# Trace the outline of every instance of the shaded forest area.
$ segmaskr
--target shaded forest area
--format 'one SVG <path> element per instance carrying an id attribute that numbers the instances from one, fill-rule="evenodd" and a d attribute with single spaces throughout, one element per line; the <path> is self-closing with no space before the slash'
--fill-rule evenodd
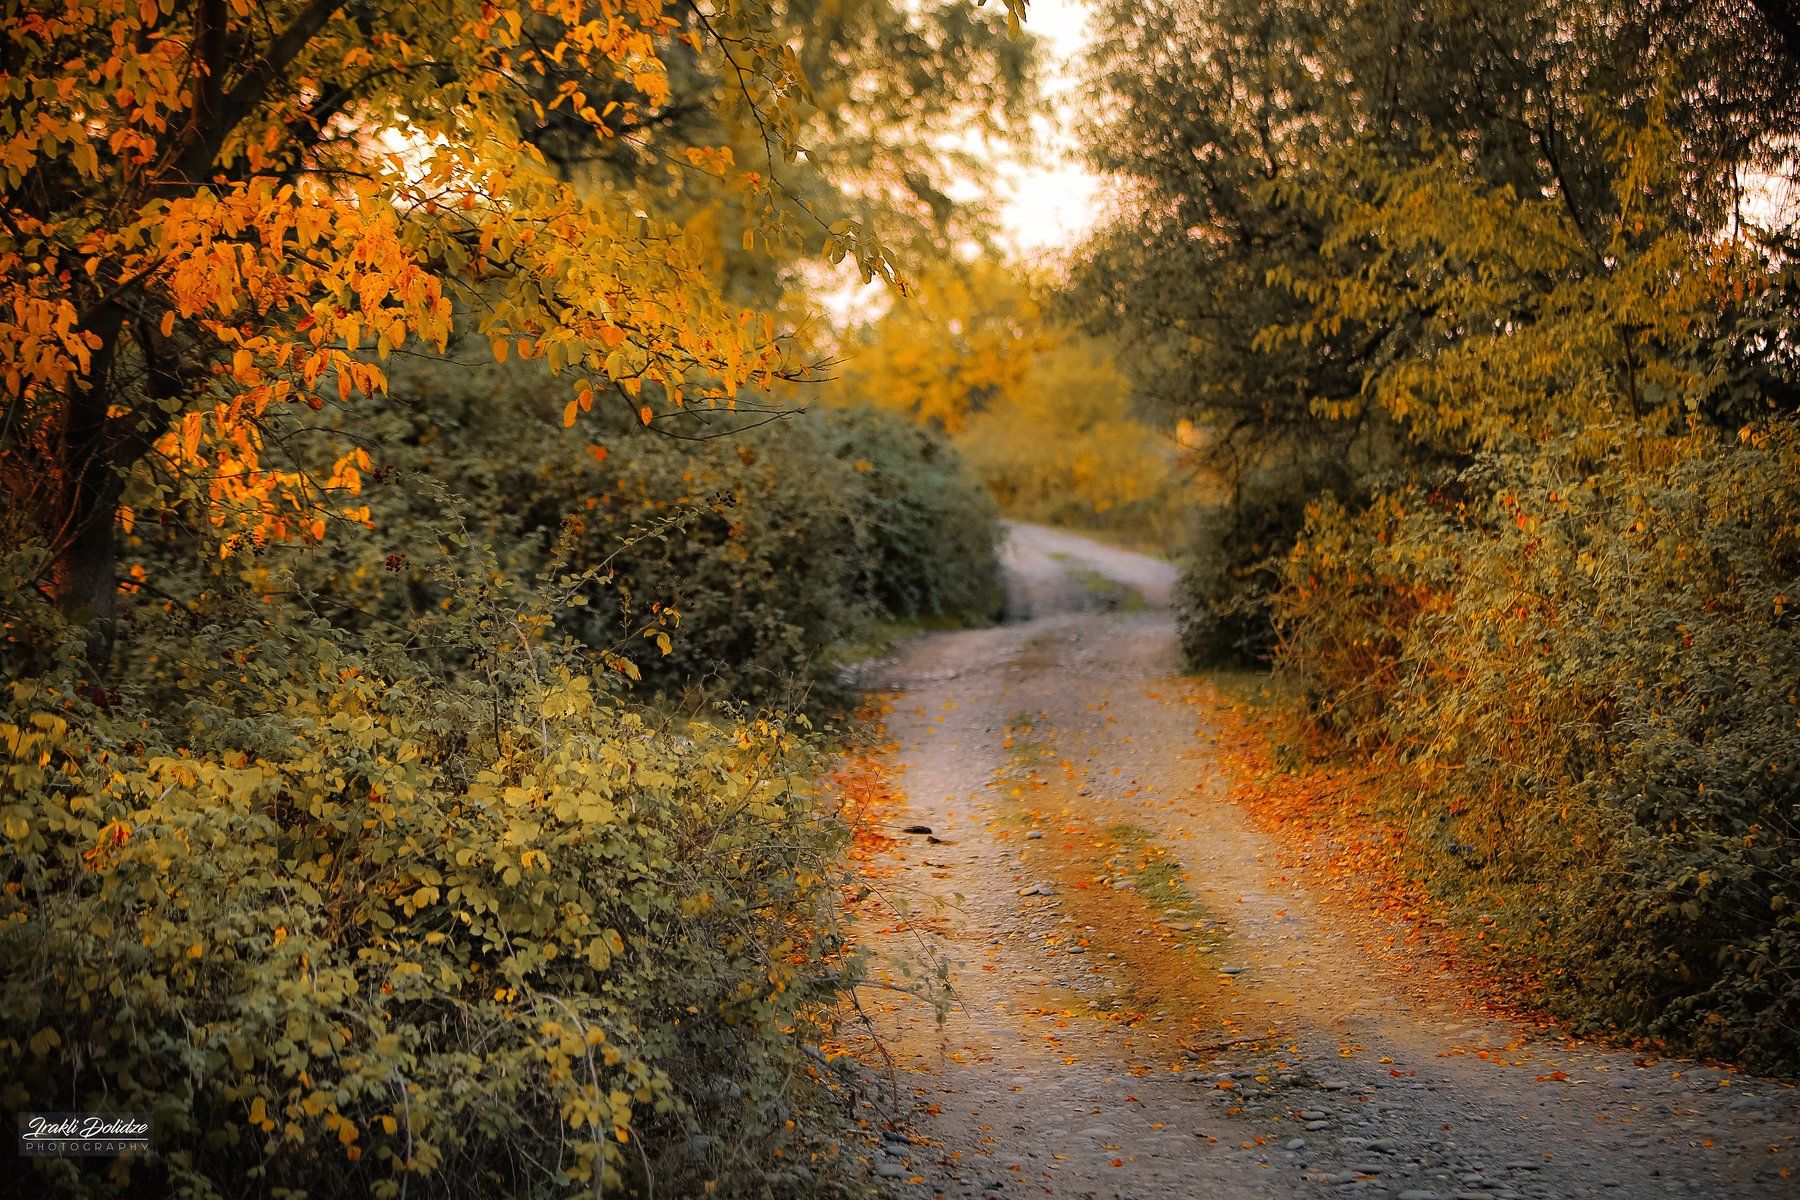
<path id="1" fill-rule="evenodd" d="M 1195 422 L 1225 496 L 1195 513 L 1183 581 L 1183 642 L 1195 663 L 1275 662 L 1305 714 L 1300 743 L 1368 765 L 1371 797 L 1345 817 L 1389 822 L 1414 875 L 1429 882 L 1551 1006 L 1579 1021 L 1647 1033 L 1691 1049 L 1793 1067 L 1800 1044 L 1800 634 L 1800 448 L 1794 171 L 1800 74 L 1794 9 L 1781 3 L 1373 3 L 1174 0 L 1097 7 L 1093 161 L 1125 180 L 1114 215 L 1078 254 L 1069 306 L 1118 344 L 1143 397 Z"/>

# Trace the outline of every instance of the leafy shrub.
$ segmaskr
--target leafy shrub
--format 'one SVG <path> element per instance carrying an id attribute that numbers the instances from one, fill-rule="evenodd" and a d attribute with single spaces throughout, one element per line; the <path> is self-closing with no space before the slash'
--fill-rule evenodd
<path id="1" fill-rule="evenodd" d="M 837 650 L 882 619 L 972 621 L 989 617 L 998 595 L 997 526 L 992 503 L 941 436 L 910 427 L 898 415 L 855 409 L 816 412 L 741 434 L 686 444 L 639 437 L 617 440 L 605 460 L 565 480 L 576 515 L 568 543 L 572 564 L 588 568 L 606 561 L 627 595 L 673 606 L 680 622 L 662 645 L 640 639 L 624 651 L 648 681 L 667 689 L 712 687 L 734 696 L 804 707 L 839 700 Z M 584 640 L 600 645 L 621 630 L 616 616 L 598 613 L 579 627 Z M 642 536 L 647 523 L 661 518 L 673 522 L 668 531 Z"/>
<path id="2" fill-rule="evenodd" d="M 566 473 L 555 483 L 568 518 L 563 547 L 572 567 L 609 570 L 623 602 L 617 610 L 587 609 L 568 628 L 589 645 L 615 645 L 647 683 L 664 690 L 719 694 L 803 706 L 826 700 L 836 670 L 830 651 L 872 615 L 850 587 L 856 502 L 852 466 L 820 452 L 809 427 L 683 444 L 640 436 L 613 440 L 605 461 Z M 653 605 L 674 610 L 660 643 L 629 636 Z"/>
<path id="3" fill-rule="evenodd" d="M 317 623 L 272 625 L 273 606 L 219 584 L 210 608 L 177 609 L 163 628 L 141 611 L 132 644 L 147 648 L 113 691 L 96 692 L 63 666 L 54 650 L 64 629 L 33 597 L 5 597 L 8 676 L 0 700 L 0 829 L 7 845 L 0 913 L 0 1053 L 6 1056 L 5 1109 L 150 1111 L 160 1152 L 153 1161 L 45 1160 L 11 1186 L 80 1195 L 401 1195 L 550 1196 L 647 1185 L 665 1194 L 791 1191 L 797 1180 L 767 1173 L 814 1151 L 788 1125 L 809 1101 L 809 1048 L 843 977 L 827 884 L 840 833 L 807 784 L 815 767 L 806 742 L 774 720 L 659 721 L 623 706 L 606 678 L 544 643 L 550 613 L 532 599 L 496 603 L 477 578 L 455 591 L 437 632 L 462 639 L 469 671 L 435 672 L 395 647 Z"/>
<path id="4" fill-rule="evenodd" d="M 1280 582 L 1282 562 L 1305 523 L 1309 499 L 1345 489 L 1340 460 L 1334 468 L 1310 460 L 1306 451 L 1296 448 L 1284 466 L 1241 471 L 1238 485 L 1227 501 L 1195 506 L 1190 513 L 1179 558 L 1180 572 L 1175 598 L 1177 623 L 1184 656 L 1195 667 L 1226 665 L 1264 666 L 1269 662 L 1275 642 L 1270 600 Z"/>
<path id="5" fill-rule="evenodd" d="M 997 549 L 1000 532 L 994 503 L 975 470 L 941 434 L 911 424 L 897 414 L 862 407 L 818 412 L 826 449 L 837 461 L 850 463 L 854 472 L 855 591 L 888 617 L 909 621 L 979 622 L 993 616 L 1001 600 Z"/>
<path id="6" fill-rule="evenodd" d="M 392 409 L 357 432 L 384 447 L 359 500 L 369 506 L 375 537 L 334 539 L 308 562 L 295 601 L 330 608 L 333 620 L 355 622 L 357 613 L 427 613 L 442 597 L 430 569 L 450 547 L 493 546 L 510 587 L 530 588 L 539 577 L 587 572 L 561 625 L 588 645 L 616 657 L 649 686 L 668 693 L 817 710 L 838 703 L 839 648 L 867 642 L 872 626 L 886 620 L 964 622 L 987 620 L 998 603 L 997 520 L 986 492 L 941 435 L 912 428 L 901 417 L 865 408 L 812 410 L 746 429 L 750 417 L 708 411 L 658 420 L 661 433 L 643 428 L 635 410 L 601 414 L 579 435 L 559 425 L 566 388 L 534 362 L 498 364 L 480 354 L 469 363 L 425 362 L 394 371 Z"/>
<path id="7" fill-rule="evenodd" d="M 1170 447 L 1160 444 L 1157 432 L 1131 414 L 1131 386 L 1102 343 L 1072 338 L 1043 346 L 1009 392 L 992 396 L 969 417 L 956 442 L 974 470 L 985 480 L 1002 509 L 1018 519 L 1111 533 L 1150 546 L 1167 546 L 1179 522 L 1179 509 L 1187 498 Z"/>
<path id="8" fill-rule="evenodd" d="M 1732 444 L 1623 445 L 1594 463 L 1560 445 L 1530 458 L 1489 457 L 1441 488 L 1402 491 L 1359 516 L 1322 504 L 1286 566 L 1278 606 L 1285 668 L 1297 678 L 1324 722 L 1399 766 L 1391 791 L 1427 872 L 1462 901 L 1498 914 L 1501 951 L 1542 963 L 1549 998 L 1568 1013 L 1646 1032 L 1703 1052 L 1742 1054 L 1768 1065 L 1800 1066 L 1800 693 L 1800 630 L 1794 615 L 1800 569 L 1800 430 L 1782 423 Z"/>
<path id="9" fill-rule="evenodd" d="M 1294 528 L 1278 508 L 1266 507 L 1211 505 L 1196 508 L 1190 516 L 1187 541 L 1180 560 L 1175 602 L 1178 633 L 1185 658 L 1193 667 L 1266 663 L 1273 639 L 1265 602 L 1276 572 L 1282 534 L 1292 537 Z"/>

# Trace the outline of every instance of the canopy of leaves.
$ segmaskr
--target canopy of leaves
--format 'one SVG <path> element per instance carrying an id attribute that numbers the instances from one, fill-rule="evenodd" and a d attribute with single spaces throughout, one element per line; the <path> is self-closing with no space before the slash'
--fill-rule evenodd
<path id="1" fill-rule="evenodd" d="M 850 190 L 826 204 L 808 135 L 843 150 L 842 184 L 897 204 L 888 168 L 929 183 L 920 162 L 898 167 L 880 155 L 949 109 L 943 89 L 911 88 L 913 111 L 872 110 L 857 97 L 894 76 L 960 68 L 988 85 L 965 105 L 991 124 L 1024 95 L 1022 48 L 977 70 L 975 60 L 1004 36 L 964 5 L 852 5 L 826 13 L 762 1 L 711 10 L 652 1 L 387 4 L 364 0 L 89 2 L 30 8 L 6 25 L 0 93 L 0 263 L 8 530 L 45 546 L 44 570 L 65 611 L 111 620 L 118 497 L 130 471 L 150 471 L 165 505 L 202 505 L 213 521 L 257 542 L 319 536 L 332 514 L 356 518 L 361 461 L 291 462 L 271 453 L 267 414 L 296 402 L 313 408 L 383 391 L 387 355 L 408 348 L 444 348 L 458 312 L 504 356 L 539 358 L 564 377 L 571 418 L 609 398 L 642 418 L 693 402 L 730 408 L 743 388 L 813 376 L 774 312 L 749 308 L 724 269 L 716 210 L 671 202 L 671 188 L 736 201 L 743 248 L 786 259 L 803 245 L 854 260 L 865 278 L 894 277 L 893 263 L 867 223 L 843 212 Z M 802 58 L 825 70 L 833 91 L 820 107 Z M 576 171 L 585 154 L 606 170 Z"/>

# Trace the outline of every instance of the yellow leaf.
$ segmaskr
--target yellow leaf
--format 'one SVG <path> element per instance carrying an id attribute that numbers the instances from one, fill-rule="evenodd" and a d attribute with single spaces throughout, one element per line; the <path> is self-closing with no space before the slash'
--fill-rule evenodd
<path id="1" fill-rule="evenodd" d="M 642 406 L 639 411 L 640 421 L 647 426 L 652 422 L 654 415 L 652 409 L 648 406 Z"/>
<path id="2" fill-rule="evenodd" d="M 563 425 L 565 428 L 572 427 L 576 420 L 579 409 L 578 402 L 572 400 L 566 406 L 563 415 Z"/>

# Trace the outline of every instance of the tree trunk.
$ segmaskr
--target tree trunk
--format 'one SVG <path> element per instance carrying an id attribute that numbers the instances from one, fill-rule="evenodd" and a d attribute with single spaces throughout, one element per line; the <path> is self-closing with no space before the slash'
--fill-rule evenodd
<path id="1" fill-rule="evenodd" d="M 60 611 L 89 624 L 87 655 L 90 673 L 103 677 L 109 670 L 117 619 L 117 512 L 124 484 L 117 421 L 108 414 L 112 404 L 112 373 L 126 316 L 120 305 L 104 302 L 85 326 L 99 338 L 84 385 L 69 398 L 60 448 L 61 460 L 55 467 L 61 490 L 55 500 L 52 584 Z"/>
<path id="2" fill-rule="evenodd" d="M 81 487 L 71 499 L 78 511 L 75 524 L 54 562 L 52 580 L 60 610 L 66 615 L 88 623 L 87 656 L 90 673 L 100 677 L 108 673 L 116 633 L 117 611 L 117 558 L 116 513 L 120 490 L 117 477 L 96 491 Z"/>

